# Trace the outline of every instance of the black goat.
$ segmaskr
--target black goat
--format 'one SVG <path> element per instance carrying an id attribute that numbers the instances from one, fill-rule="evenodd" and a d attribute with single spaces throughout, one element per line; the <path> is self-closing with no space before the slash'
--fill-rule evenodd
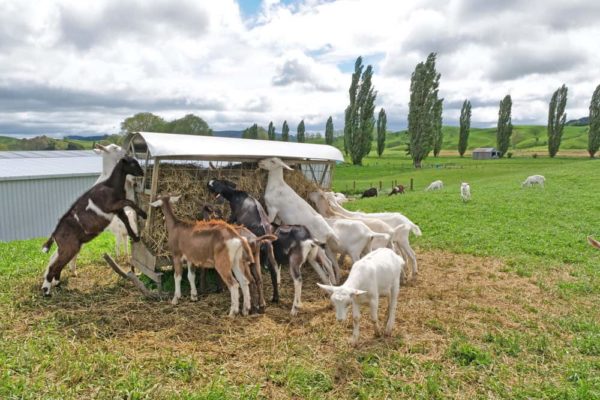
<path id="1" fill-rule="evenodd" d="M 361 197 L 361 198 L 370 197 L 377 197 L 378 193 L 376 188 L 372 187 L 364 191 Z"/>
<path id="2" fill-rule="evenodd" d="M 137 242 L 140 238 L 132 230 L 127 216 L 124 211 L 124 207 L 128 206 L 134 209 L 140 217 L 146 218 L 146 213 L 136 205 L 133 201 L 126 199 L 125 188 L 126 175 L 143 176 L 143 171 L 139 164 L 134 158 L 127 156 L 119 161 L 107 179 L 95 185 L 79 197 L 70 208 L 60 219 L 55 229 L 42 248 L 43 252 L 48 252 L 53 243 L 57 243 L 57 249 L 51 258 L 44 276 L 44 281 L 42 287 L 43 294 L 49 296 L 51 287 L 56 286 L 60 283 L 60 274 L 65 265 L 78 254 L 83 244 L 89 242 L 101 233 L 109 225 L 115 214 L 123 222 L 130 237 Z"/>

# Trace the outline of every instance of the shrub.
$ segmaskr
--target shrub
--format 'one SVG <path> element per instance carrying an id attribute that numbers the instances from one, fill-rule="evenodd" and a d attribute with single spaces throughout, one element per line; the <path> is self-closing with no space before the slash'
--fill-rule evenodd
<path id="1" fill-rule="evenodd" d="M 537 153 L 535 153 L 531 156 L 534 158 L 537 158 L 538 157 Z"/>
<path id="2" fill-rule="evenodd" d="M 512 158 L 513 154 L 512 152 L 507 152 L 507 158 Z"/>

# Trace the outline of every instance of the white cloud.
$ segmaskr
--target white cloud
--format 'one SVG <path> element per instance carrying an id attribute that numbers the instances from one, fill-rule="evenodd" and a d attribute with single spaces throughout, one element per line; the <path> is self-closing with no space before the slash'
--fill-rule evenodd
<path id="1" fill-rule="evenodd" d="M 438 52 L 438 69 L 441 73 L 440 95 L 445 98 L 445 123 L 455 122 L 463 99 L 473 100 L 473 126 L 493 124 L 497 118 L 497 104 L 507 92 L 513 96 L 513 121 L 545 123 L 549 96 L 564 82 L 569 88 L 568 116 L 573 118 L 586 115 L 590 97 L 600 77 L 600 25 L 600 4 L 583 0 L 575 0 L 567 5 L 558 0 L 535 0 L 527 3 L 502 0 L 484 1 L 469 0 L 397 2 L 392 0 L 336 1 L 307 0 L 289 4 L 273 0 L 265 0 L 256 15 L 243 17 L 236 1 L 156 0 L 98 0 L 94 2 L 67 0 L 32 2 L 5 0 L 0 5 L 0 133 L 71 133 L 116 132 L 122 119 L 138 111 L 151 111 L 171 119 L 192 112 L 204 118 L 213 129 L 242 129 L 255 122 L 265 126 L 272 120 L 278 129 L 286 119 L 293 131 L 302 118 L 308 130 L 323 129 L 327 118 L 332 114 L 337 129 L 341 129 L 352 67 L 357 55 L 374 64 L 377 106 L 386 108 L 390 129 L 405 127 L 409 97 L 410 73 L 432 51 Z"/>

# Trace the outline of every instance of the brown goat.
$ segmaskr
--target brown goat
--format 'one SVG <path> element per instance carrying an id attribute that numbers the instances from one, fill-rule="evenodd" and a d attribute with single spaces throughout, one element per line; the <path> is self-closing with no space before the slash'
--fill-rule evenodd
<path id="1" fill-rule="evenodd" d="M 133 201 L 126 199 L 125 185 L 126 175 L 143 176 L 143 171 L 139 164 L 134 158 L 127 156 L 121 159 L 114 168 L 108 179 L 95 185 L 79 197 L 65 214 L 61 218 L 53 232 L 42 248 L 43 252 L 48 252 L 53 243 L 57 243 L 57 249 L 51 258 L 44 276 L 44 281 L 42 287 L 43 294 L 49 297 L 51 288 L 59 284 L 61 271 L 79 252 L 83 244 L 89 242 L 101 233 L 109 224 L 115 215 L 123 222 L 129 235 L 135 241 L 139 241 L 139 237 L 133 232 L 123 208 L 128 206 L 134 209 L 140 217 L 146 218 L 146 213 L 137 206 Z"/>
<path id="2" fill-rule="evenodd" d="M 241 285 L 243 297 L 242 315 L 247 315 L 250 308 L 250 302 L 249 283 L 254 281 L 252 274 L 242 261 L 244 250 L 250 262 L 254 262 L 253 254 L 246 239 L 240 236 L 234 227 L 222 221 L 197 221 L 193 222 L 179 220 L 174 215 L 170 204 L 179 201 L 179 197 L 165 196 L 151 203 L 152 207 L 161 207 L 164 214 L 168 236 L 168 246 L 172 254 L 175 277 L 175 293 L 171 304 L 176 305 L 181 297 L 182 262 L 186 261 L 188 265 L 188 277 L 191 288 L 191 297 L 193 301 L 197 300 L 197 294 L 194 267 L 215 268 L 230 291 L 231 297 L 231 306 L 229 315 L 233 316 L 239 313 L 239 289 Z"/>
<path id="3" fill-rule="evenodd" d="M 404 194 L 405 192 L 405 188 L 403 185 L 399 185 L 393 187 L 391 192 L 390 192 L 389 196 L 396 194 Z"/>

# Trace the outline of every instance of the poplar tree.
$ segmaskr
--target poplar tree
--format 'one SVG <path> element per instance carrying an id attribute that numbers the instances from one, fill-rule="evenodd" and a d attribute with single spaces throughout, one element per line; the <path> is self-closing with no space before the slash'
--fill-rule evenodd
<path id="1" fill-rule="evenodd" d="M 438 99 L 438 90 L 440 75 L 435 69 L 436 53 L 430 53 L 426 61 L 417 64 L 411 77 L 410 96 L 408 120 L 408 129 L 409 143 L 408 152 L 413 160 L 413 165 L 417 168 L 421 168 L 422 160 L 426 158 L 433 146 L 434 126 L 434 107 Z"/>
<path id="2" fill-rule="evenodd" d="M 345 111 L 344 146 L 345 152 L 350 155 L 353 164 L 358 165 L 362 165 L 362 159 L 370 152 L 375 122 L 374 113 L 375 105 L 374 105 L 377 93 L 372 86 L 372 81 L 373 69 L 369 64 L 363 73 L 362 57 L 358 57 L 355 63 L 355 70 L 352 76 L 351 85 L 349 91 L 350 104 Z"/>
<path id="3" fill-rule="evenodd" d="M 512 100 L 510 95 L 506 95 L 500 103 L 499 108 L 499 115 L 497 127 L 497 150 L 500 152 L 499 157 L 502 158 L 508 150 L 510 144 L 510 140 L 512 133 L 511 111 L 512 107 Z"/>
<path id="4" fill-rule="evenodd" d="M 555 91 L 552 97 L 549 105 L 548 124 L 547 128 L 548 130 L 548 150 L 551 158 L 555 157 L 559 149 L 561 142 L 564 127 L 566 120 L 566 115 L 565 111 L 567 99 L 568 89 L 564 84 Z"/>
<path id="5" fill-rule="evenodd" d="M 590 104 L 589 111 L 589 123 L 588 152 L 591 158 L 593 158 L 600 147 L 600 85 L 598 85 L 595 90 L 592 97 Z"/>
<path id="6" fill-rule="evenodd" d="M 385 144 L 387 124 L 387 117 L 384 109 L 382 107 L 378 115 L 377 124 L 377 153 L 380 158 L 383 153 L 385 148 Z"/>
<path id="7" fill-rule="evenodd" d="M 434 126 L 433 147 L 433 151 L 434 157 L 438 157 L 442 147 L 443 140 L 442 121 L 443 103 L 443 99 L 436 100 L 433 110 L 433 122 Z"/>
<path id="8" fill-rule="evenodd" d="M 276 138 L 275 130 L 273 122 L 271 121 L 268 126 L 268 132 L 267 130 L 268 139 L 271 140 L 275 140 Z"/>
<path id="9" fill-rule="evenodd" d="M 306 142 L 305 141 L 305 125 L 303 120 L 302 119 L 297 128 L 297 142 L 302 143 Z"/>
<path id="10" fill-rule="evenodd" d="M 288 127 L 287 121 L 284 121 L 282 129 L 282 141 L 286 141 L 285 142 L 289 141 L 289 125 Z"/>
<path id="11" fill-rule="evenodd" d="M 460 117 L 460 128 L 459 135 L 458 150 L 460 157 L 463 157 L 466 150 L 468 146 L 468 141 L 470 128 L 471 118 L 471 104 L 469 100 L 465 100 L 462 107 Z"/>
<path id="12" fill-rule="evenodd" d="M 330 115 L 326 123 L 325 136 L 325 138 L 326 144 L 331 145 L 333 144 L 333 140 L 334 128 L 332 118 Z"/>

